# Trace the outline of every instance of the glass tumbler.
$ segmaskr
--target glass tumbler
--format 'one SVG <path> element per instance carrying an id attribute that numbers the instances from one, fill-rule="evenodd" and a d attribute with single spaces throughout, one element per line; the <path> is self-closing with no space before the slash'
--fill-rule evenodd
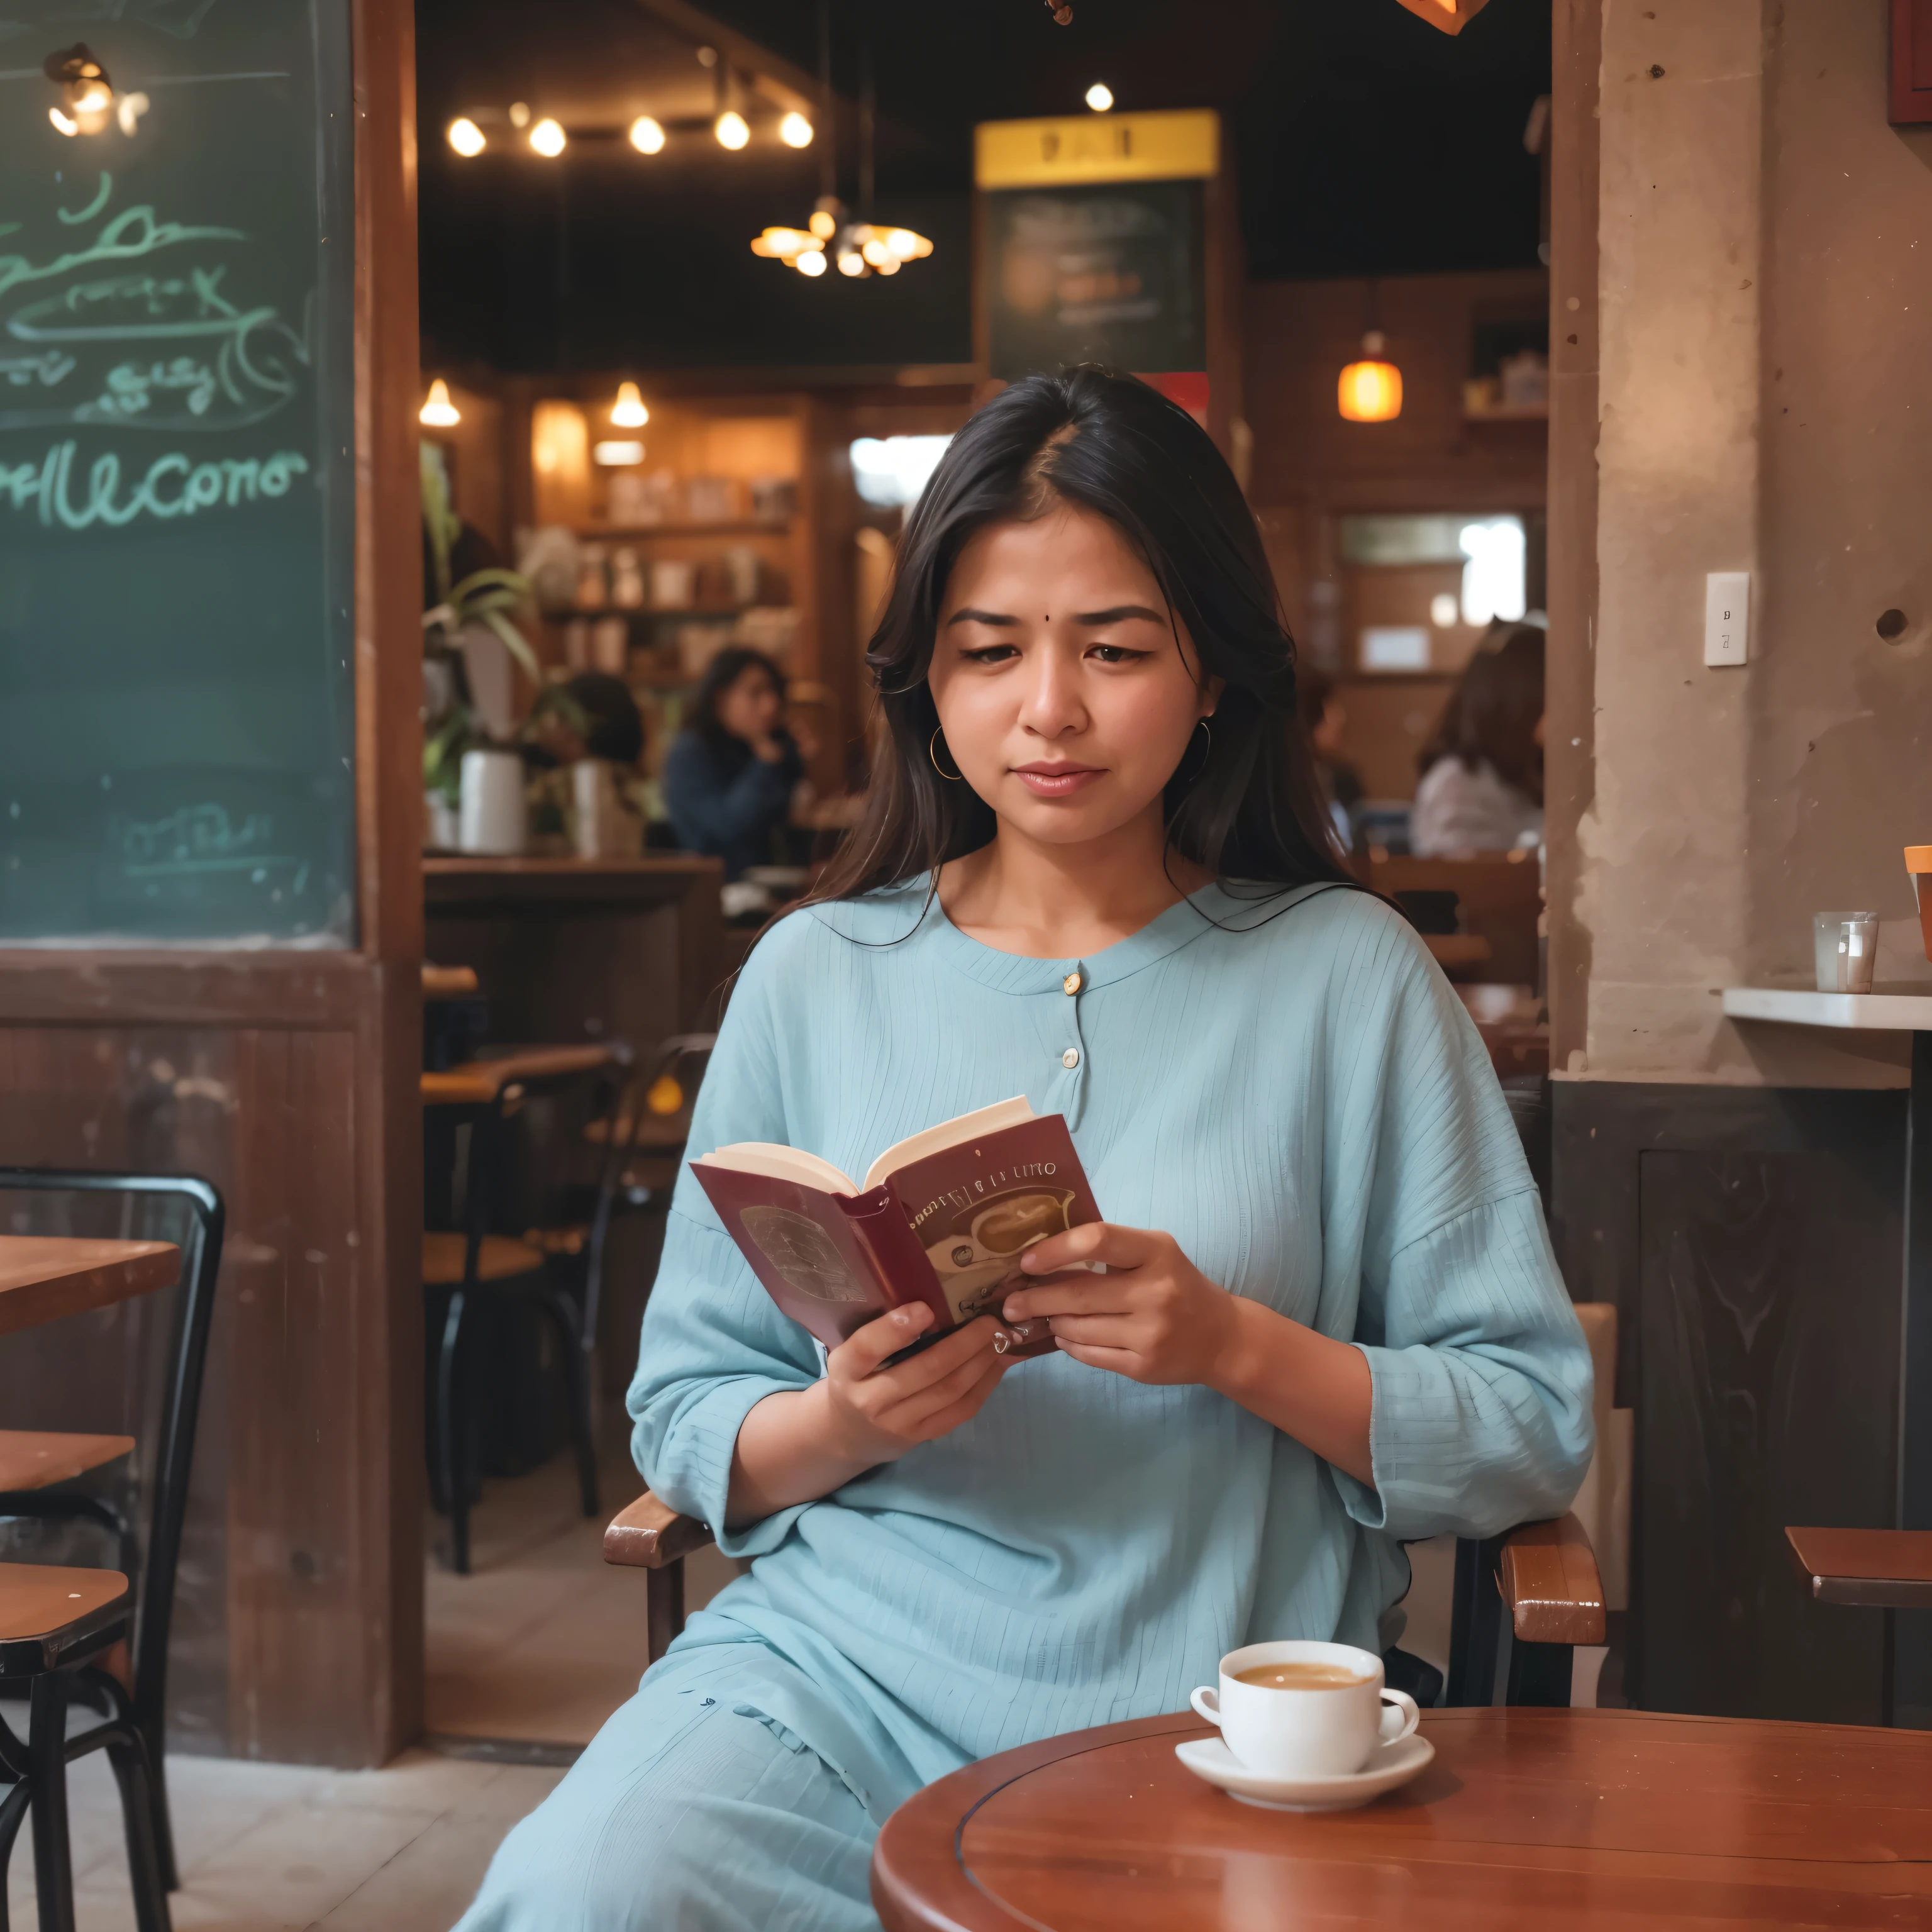
<path id="1" fill-rule="evenodd" d="M 1814 954 L 1817 988 L 1822 992 L 1869 994 L 1872 989 L 1879 922 L 1876 914 L 1863 911 L 1825 911 L 1814 915 Z"/>

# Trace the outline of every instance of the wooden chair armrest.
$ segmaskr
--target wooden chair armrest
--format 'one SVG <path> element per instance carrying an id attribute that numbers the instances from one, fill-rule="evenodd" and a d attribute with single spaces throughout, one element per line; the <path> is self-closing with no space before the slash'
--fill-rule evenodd
<path id="1" fill-rule="evenodd" d="M 603 1536 L 603 1553 L 607 1564 L 660 1570 L 710 1544 L 714 1539 L 710 1528 L 700 1521 L 678 1514 L 647 1490 L 610 1521 Z"/>
<path id="2" fill-rule="evenodd" d="M 1522 1526 L 1506 1534 L 1499 1554 L 1498 1586 L 1510 1616 L 1513 1634 L 1520 1642 L 1575 1646 L 1599 1646 L 1606 1642 L 1605 1604 L 1601 1580 L 1587 1534 L 1574 1514 L 1559 1519 Z"/>

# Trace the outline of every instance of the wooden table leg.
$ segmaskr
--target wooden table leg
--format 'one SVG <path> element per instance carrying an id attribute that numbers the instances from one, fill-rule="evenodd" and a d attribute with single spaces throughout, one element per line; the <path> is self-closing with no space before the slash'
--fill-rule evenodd
<path id="1" fill-rule="evenodd" d="M 1899 1453 L 1896 1526 L 1900 1528 L 1932 1529 L 1932 1032 L 1913 1034 L 1906 1146 L 1898 1436 Z M 1890 1611 L 1889 1721 L 1902 1727 L 1932 1730 L 1932 1611 Z"/>

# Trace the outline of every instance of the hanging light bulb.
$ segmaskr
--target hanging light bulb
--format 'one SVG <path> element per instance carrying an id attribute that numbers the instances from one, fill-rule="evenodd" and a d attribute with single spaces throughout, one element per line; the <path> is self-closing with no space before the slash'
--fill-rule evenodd
<path id="1" fill-rule="evenodd" d="M 837 233 L 840 206 L 832 196 L 823 196 L 815 207 L 808 224 L 810 233 L 820 242 L 830 240 Z"/>
<path id="2" fill-rule="evenodd" d="M 802 149 L 810 146 L 815 135 L 813 124 L 803 114 L 794 111 L 785 114 L 779 122 L 778 131 L 781 140 L 785 145 L 795 149 Z"/>
<path id="3" fill-rule="evenodd" d="M 610 420 L 615 427 L 634 428 L 644 427 L 649 422 L 649 413 L 636 382 L 627 380 L 620 382 L 616 400 L 610 412 Z"/>
<path id="4" fill-rule="evenodd" d="M 449 428 L 455 426 L 461 421 L 460 412 L 452 400 L 447 382 L 443 378 L 434 379 L 425 400 L 419 411 L 419 422 L 426 427 Z"/>
<path id="5" fill-rule="evenodd" d="M 731 151 L 742 150 L 748 142 L 751 136 L 748 126 L 742 115 L 734 110 L 728 110 L 718 116 L 714 124 L 714 135 L 720 145 Z"/>
<path id="6" fill-rule="evenodd" d="M 1099 113 L 1105 113 L 1111 110 L 1114 104 L 1114 98 L 1111 89 L 1103 82 L 1096 82 L 1088 88 L 1084 97 L 1085 104 L 1091 111 Z"/>
<path id="7" fill-rule="evenodd" d="M 856 249 L 847 248 L 841 250 L 837 257 L 837 266 L 841 274 L 848 277 L 856 278 L 865 276 L 869 272 L 862 255 Z"/>
<path id="8" fill-rule="evenodd" d="M 657 120 L 650 116 L 640 116 L 630 125 L 628 137 L 632 146 L 639 152 L 648 155 L 661 152 L 666 143 L 665 130 Z"/>
<path id="9" fill-rule="evenodd" d="M 472 157 L 483 152 L 487 144 L 484 135 L 474 121 L 466 117 L 460 117 L 450 124 L 446 133 L 448 144 L 458 154 L 467 158 Z"/>
<path id="10" fill-rule="evenodd" d="M 821 249 L 813 248 L 800 254 L 793 262 L 792 266 L 809 278 L 815 278 L 824 274 L 827 265 L 826 256 Z"/>
<path id="11" fill-rule="evenodd" d="M 1363 358 L 1345 366 L 1338 380 L 1338 410 L 1346 421 L 1381 423 L 1400 416 L 1402 400 L 1402 380 L 1398 367 L 1384 358 L 1386 339 L 1379 330 L 1371 330 L 1362 338 Z"/>
<path id="12" fill-rule="evenodd" d="M 530 130 L 528 138 L 531 148 L 546 158 L 555 158 L 562 153 L 567 144 L 567 136 L 561 126 L 554 118 L 546 117 L 536 123 Z"/>
<path id="13" fill-rule="evenodd" d="M 50 55 L 43 64 L 43 73 L 62 88 L 62 105 L 49 108 L 49 121 L 59 132 L 69 137 L 97 135 L 106 128 L 113 106 L 114 94 L 106 73 L 83 43 Z"/>

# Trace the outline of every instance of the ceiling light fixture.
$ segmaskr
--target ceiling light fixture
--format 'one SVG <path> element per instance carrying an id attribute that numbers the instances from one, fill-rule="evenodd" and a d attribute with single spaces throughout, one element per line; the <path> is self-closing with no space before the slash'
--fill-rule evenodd
<path id="1" fill-rule="evenodd" d="M 419 421 L 423 425 L 435 428 L 454 428 L 461 420 L 460 412 L 452 401 L 446 381 L 440 377 L 432 381 L 426 398 L 419 411 Z"/>
<path id="2" fill-rule="evenodd" d="M 1090 110 L 1097 113 L 1105 113 L 1111 110 L 1114 104 L 1114 98 L 1112 91 L 1105 82 L 1097 81 L 1088 88 L 1084 97 L 1085 104 Z"/>
<path id="3" fill-rule="evenodd" d="M 836 191 L 836 140 L 828 140 L 821 150 L 821 190 L 806 227 L 769 226 L 749 244 L 754 254 L 781 261 L 810 278 L 823 277 L 830 256 L 843 277 L 853 279 L 895 275 L 905 262 L 931 256 L 934 246 L 929 238 L 907 228 L 876 224 L 871 219 L 874 182 L 874 106 L 872 74 L 868 59 L 860 92 L 860 218 L 855 220 Z M 830 71 L 829 9 L 821 0 L 819 22 L 821 124 L 836 130 Z"/>
<path id="4" fill-rule="evenodd" d="M 728 109 L 718 116 L 712 127 L 715 137 L 721 146 L 735 152 L 747 146 L 750 138 L 749 128 L 743 116 L 734 110 Z"/>
<path id="5" fill-rule="evenodd" d="M 114 102 L 113 92 L 106 73 L 83 43 L 50 55 L 44 62 L 42 72 L 62 89 L 63 105 L 49 108 L 49 120 L 60 133 L 70 137 L 98 135 L 106 128 Z"/>
<path id="6" fill-rule="evenodd" d="M 641 397 L 638 383 L 627 380 L 620 383 L 616 398 L 608 415 L 613 425 L 628 429 L 644 427 L 649 421 L 649 412 Z"/>
<path id="7" fill-rule="evenodd" d="M 780 140 L 787 146 L 795 149 L 802 149 L 810 146 L 815 135 L 813 124 L 803 114 L 794 111 L 785 114 L 780 121 L 778 130 Z"/>
<path id="8" fill-rule="evenodd" d="M 508 111 L 509 118 L 513 125 L 520 130 L 529 124 L 531 117 L 531 111 L 526 104 L 520 100 L 512 102 Z"/>
<path id="9" fill-rule="evenodd" d="M 666 131 L 657 120 L 649 116 L 640 116 L 631 124 L 627 135 L 630 143 L 640 154 L 652 155 L 661 152 L 666 144 Z"/>
<path id="10" fill-rule="evenodd" d="M 562 128 L 554 118 L 546 116 L 530 129 L 527 140 L 532 150 L 547 158 L 555 158 L 562 153 L 567 143 L 567 137 Z"/>
<path id="11" fill-rule="evenodd" d="M 1402 403 L 1402 381 L 1399 368 L 1385 358 L 1386 338 L 1378 329 L 1370 329 L 1362 338 L 1362 359 L 1350 363 L 1340 373 L 1337 394 L 1339 413 L 1346 421 L 1366 423 L 1390 422 L 1400 415 Z"/>
<path id="12" fill-rule="evenodd" d="M 448 144 L 458 154 L 468 158 L 484 152 L 487 144 L 484 134 L 476 122 L 467 117 L 460 117 L 450 124 L 446 133 Z"/>

